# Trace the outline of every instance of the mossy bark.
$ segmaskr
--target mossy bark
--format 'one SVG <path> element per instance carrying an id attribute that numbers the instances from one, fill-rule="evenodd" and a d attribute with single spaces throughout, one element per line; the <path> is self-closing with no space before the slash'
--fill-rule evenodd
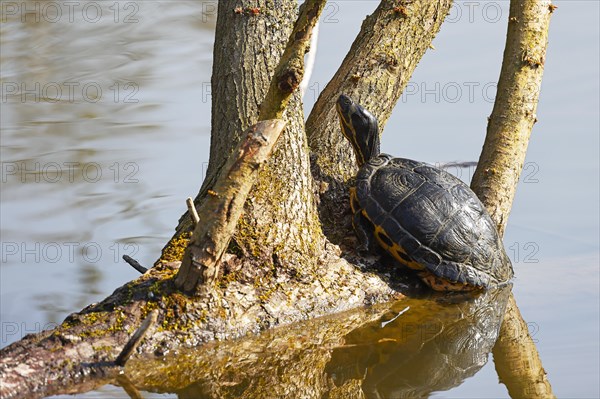
<path id="1" fill-rule="evenodd" d="M 233 152 L 214 185 L 209 196 L 202 204 L 198 211 L 203 215 L 202 223 L 198 222 L 195 227 L 192 238 L 184 253 L 182 263 L 175 282 L 179 289 L 185 292 L 205 292 L 212 290 L 219 272 L 221 260 L 226 250 L 242 211 L 247 196 L 255 182 L 260 166 L 266 162 L 286 123 L 281 120 L 276 119 L 259 122 L 248 130 L 247 134 Z"/>
<path id="2" fill-rule="evenodd" d="M 294 0 L 265 0 L 253 1 L 219 0 L 212 78 L 212 126 L 210 160 L 206 178 L 194 201 L 197 207 L 203 202 L 232 151 L 232 144 L 240 141 L 240 133 L 258 120 L 260 107 L 266 97 L 277 66 L 290 37 L 298 11 L 298 3 Z M 304 127 L 304 118 L 299 94 L 297 90 L 289 100 L 286 110 L 271 114 L 284 119 L 287 125 L 268 162 L 261 168 L 257 182 L 250 193 L 233 239 L 233 248 L 237 253 L 263 260 L 267 263 L 293 263 L 298 267 L 303 263 L 309 268 L 319 256 L 324 244 L 316 209 L 313 180 L 310 171 L 308 148 Z M 187 211 L 181 218 L 174 237 L 162 252 L 170 252 L 178 239 L 193 228 Z M 315 4 L 322 8 L 323 2 L 311 2 L 311 8 Z M 262 119 L 271 118 L 264 110 Z"/>
<path id="3" fill-rule="evenodd" d="M 383 0 L 372 15 L 368 16 L 363 23 L 360 32 L 344 60 L 332 79 L 323 90 L 306 122 L 306 129 L 311 151 L 313 173 L 320 189 L 320 215 L 327 238 L 338 244 L 350 227 L 350 219 L 344 216 L 346 209 L 338 204 L 348 203 L 346 180 L 355 175 L 357 169 L 355 159 L 349 143 L 341 134 L 338 118 L 335 111 L 335 103 L 339 95 L 345 93 L 377 116 L 381 133 L 395 105 L 418 63 L 429 47 L 451 7 L 453 0 L 421 0 L 411 1 Z M 345 229 L 341 222 L 345 220 Z"/>

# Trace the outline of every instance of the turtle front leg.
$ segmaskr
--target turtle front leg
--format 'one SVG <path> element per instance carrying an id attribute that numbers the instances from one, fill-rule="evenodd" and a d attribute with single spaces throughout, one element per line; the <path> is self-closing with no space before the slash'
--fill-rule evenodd
<path id="1" fill-rule="evenodd" d="M 362 214 L 362 210 L 359 210 L 354 213 L 353 218 L 353 226 L 358 239 L 359 245 L 356 249 L 360 252 L 366 252 L 373 253 L 375 246 L 374 227 L 372 223 Z"/>

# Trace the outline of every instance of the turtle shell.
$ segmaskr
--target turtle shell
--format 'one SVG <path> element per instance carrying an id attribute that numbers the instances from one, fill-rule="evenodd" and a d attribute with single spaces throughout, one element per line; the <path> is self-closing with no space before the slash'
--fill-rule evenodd
<path id="1" fill-rule="evenodd" d="M 374 234 L 379 244 L 391 255 L 406 266 L 422 271 L 421 276 L 432 288 L 443 290 L 453 290 L 475 288 L 485 288 L 509 281 L 513 274 L 512 267 L 494 224 L 485 208 L 474 193 L 464 182 L 447 172 L 427 164 L 408 159 L 396 158 L 386 154 L 381 154 L 364 164 L 357 174 L 355 196 L 362 213 L 374 226 Z"/>

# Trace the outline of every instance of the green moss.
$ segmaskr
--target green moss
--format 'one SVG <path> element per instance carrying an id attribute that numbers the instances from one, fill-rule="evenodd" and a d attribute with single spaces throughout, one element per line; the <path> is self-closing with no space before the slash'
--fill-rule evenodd
<path id="1" fill-rule="evenodd" d="M 241 277 L 241 275 L 240 271 L 237 271 L 226 274 L 224 274 L 222 278 L 221 278 L 219 282 L 219 286 L 221 289 L 225 289 L 228 285 L 235 281 L 239 281 Z"/>
<path id="2" fill-rule="evenodd" d="M 252 216 L 253 213 L 268 212 L 269 209 L 280 210 L 281 206 L 280 198 L 287 198 L 292 190 L 298 190 L 290 185 L 289 179 L 284 178 L 286 170 L 290 169 L 290 165 L 282 164 L 276 153 L 270 161 L 260 169 L 257 181 L 253 188 L 252 194 L 254 198 L 251 204 L 257 204 L 256 208 L 249 210 L 250 215 L 243 215 L 238 222 L 235 237 L 238 245 L 244 249 L 245 254 L 265 262 L 272 254 L 276 255 L 281 264 L 304 262 L 311 262 L 321 250 L 322 235 L 321 226 L 317 210 L 301 211 L 300 215 L 308 214 L 310 220 L 300 217 L 295 219 L 288 216 L 287 225 L 283 226 L 284 232 L 279 231 L 280 227 L 269 224 L 257 224 Z M 307 206 L 313 205 L 314 199 L 312 190 L 301 189 L 299 201 Z M 289 232 L 301 234 L 302 238 L 289 236 Z M 309 152 L 306 142 L 303 150 Z M 280 140 L 286 140 L 285 133 Z M 289 244 L 294 244 L 292 248 Z"/>
<path id="3" fill-rule="evenodd" d="M 236 241 L 239 245 L 244 247 L 246 251 L 248 251 L 250 255 L 257 259 L 262 253 L 262 249 L 259 244 L 260 242 L 259 233 L 257 229 L 251 223 L 246 215 L 242 215 L 238 221 L 237 226 L 236 232 L 234 235 Z M 268 241 L 262 241 L 266 243 Z"/>
<path id="4" fill-rule="evenodd" d="M 276 287 L 274 286 L 266 290 L 258 296 L 262 303 L 268 302 L 268 301 L 276 290 Z"/>
<path id="5" fill-rule="evenodd" d="M 141 307 L 140 313 L 141 319 L 145 319 L 152 310 L 157 309 L 159 308 L 158 304 L 159 303 L 155 301 L 151 301 L 149 302 L 145 302 Z"/>
<path id="6" fill-rule="evenodd" d="M 102 337 L 118 331 L 123 331 L 125 322 L 127 317 L 121 308 L 110 311 L 100 311 L 78 314 L 77 318 L 73 318 L 62 323 L 52 335 L 58 336 L 66 334 L 71 334 L 80 338 L 97 337 Z"/>
<path id="7" fill-rule="evenodd" d="M 162 296 L 156 301 L 151 301 L 144 303 L 141 307 L 141 319 L 144 319 L 153 309 L 159 309 L 163 319 L 157 330 L 160 331 L 186 331 L 193 327 L 194 325 L 193 321 L 187 317 L 181 317 L 186 314 L 187 305 L 190 301 L 190 298 L 180 293 L 175 292 L 164 295 L 160 295 L 160 290 L 156 290 L 157 294 Z"/>
<path id="8" fill-rule="evenodd" d="M 124 330 L 124 323 L 126 320 L 126 316 L 123 311 L 120 309 L 116 311 L 116 317 L 117 315 L 115 322 L 112 326 L 107 329 L 108 332 L 113 332 L 120 331 Z"/>
<path id="9" fill-rule="evenodd" d="M 182 261 L 184 253 L 190 241 L 191 236 L 191 232 L 186 232 L 177 237 L 172 239 L 163 250 L 160 258 L 158 262 L 165 262 Z"/>
<path id="10" fill-rule="evenodd" d="M 101 352 L 112 353 L 114 347 L 109 345 L 101 345 L 95 346 L 93 345 L 92 347 L 94 351 L 98 352 L 103 351 Z"/>
<path id="11" fill-rule="evenodd" d="M 133 298 L 134 286 L 133 282 L 128 282 L 125 287 L 124 302 L 124 304 L 128 304 L 132 302 Z"/>

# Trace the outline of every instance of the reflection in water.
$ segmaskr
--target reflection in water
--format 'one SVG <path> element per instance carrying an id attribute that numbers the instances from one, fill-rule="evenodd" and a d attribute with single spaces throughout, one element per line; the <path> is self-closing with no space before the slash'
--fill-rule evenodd
<path id="1" fill-rule="evenodd" d="M 210 63 L 216 12 L 207 2 L 169 2 L 89 1 L 77 2 L 3 1 L 0 10 L 0 45 L 3 53 L 0 59 L 2 158 L 2 241 L 13 250 L 2 261 L 2 320 L 26 325 L 28 333 L 61 320 L 69 313 L 100 299 L 135 275 L 129 274 L 120 257 L 124 254 L 134 256 L 144 263 L 153 262 L 171 231 L 174 223 L 185 208 L 185 194 L 173 192 L 178 189 L 192 195 L 197 191 L 202 159 L 198 151 L 208 139 L 206 126 L 209 120 L 210 102 L 205 90 L 210 78 Z M 20 336 L 15 333 L 0 343 L 3 347 Z"/>
<path id="2" fill-rule="evenodd" d="M 495 343 L 511 288 L 507 287 L 473 297 L 465 295 L 438 296 L 428 299 L 404 299 L 377 313 L 376 308 L 358 310 L 353 312 L 280 328 L 242 341 L 217 343 L 157 359 L 133 359 L 127 368 L 127 373 L 135 385 L 142 389 L 160 392 L 177 392 L 180 398 L 297 397 L 361 397 L 386 398 L 427 396 L 434 391 L 446 390 L 457 385 L 477 372 L 486 362 Z"/>
<path id="3" fill-rule="evenodd" d="M 476 374 L 486 363 L 492 347 L 497 373 L 513 399 L 528 397 L 554 398 L 551 388 L 543 370 L 537 350 L 520 315 L 509 287 L 477 295 L 439 295 L 426 299 L 404 299 L 395 303 L 378 305 L 281 327 L 242 339 L 210 343 L 198 348 L 183 349 L 157 357 L 149 355 L 132 358 L 127 364 L 124 374 L 113 380 L 86 380 L 76 387 L 68 387 L 68 393 L 85 392 L 109 383 L 119 386 L 126 392 L 109 392 L 114 397 L 147 397 L 143 392 L 174 393 L 181 399 L 216 398 L 386 398 L 419 398 L 460 385 L 466 379 Z"/>
<path id="4" fill-rule="evenodd" d="M 506 386 L 512 398 L 534 397 L 539 398 L 555 398 L 551 387 L 537 350 L 530 334 L 527 323 L 523 319 L 517 306 L 514 297 L 511 292 L 500 331 L 500 335 L 493 349 L 494 361 L 499 378 Z"/>
<path id="5" fill-rule="evenodd" d="M 133 358 L 127 364 L 125 372 L 138 389 L 156 392 L 176 392 L 180 398 L 318 398 L 332 386 L 323 372 L 330 357 L 331 349 L 343 345 L 343 337 L 358 326 L 378 319 L 387 309 L 387 305 L 379 305 L 365 308 L 269 330 L 258 335 L 235 341 L 214 342 L 198 348 L 183 350 L 158 358 L 148 356 Z"/>
<path id="6" fill-rule="evenodd" d="M 354 331 L 345 337 L 345 345 L 333 351 L 331 360 L 325 369 L 339 387 L 353 380 L 361 381 L 362 390 L 367 398 L 400 398 L 427 397 L 431 392 L 447 390 L 458 385 L 484 366 L 497 338 L 510 289 L 506 286 L 504 289 L 486 292 L 474 298 L 452 302 L 453 296 L 427 300 L 409 300 L 398 303 L 394 310 L 408 309 L 394 321 L 382 327 L 383 323 L 372 323 Z"/>

